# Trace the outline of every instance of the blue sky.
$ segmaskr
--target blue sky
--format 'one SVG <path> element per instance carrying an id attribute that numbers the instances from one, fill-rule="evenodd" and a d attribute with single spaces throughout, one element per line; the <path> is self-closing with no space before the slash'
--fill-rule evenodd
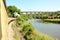
<path id="1" fill-rule="evenodd" d="M 7 6 L 12 5 L 14 5 L 23 11 L 60 11 L 60 0 L 6 0 Z"/>

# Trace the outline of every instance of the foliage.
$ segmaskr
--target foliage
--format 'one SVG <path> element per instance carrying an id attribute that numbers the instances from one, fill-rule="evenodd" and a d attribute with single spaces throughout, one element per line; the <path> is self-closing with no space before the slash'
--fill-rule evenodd
<path id="1" fill-rule="evenodd" d="M 25 14 L 21 14 L 21 16 L 26 22 L 28 20 L 28 16 Z"/>
<path id="2" fill-rule="evenodd" d="M 32 16 L 32 18 L 36 19 L 40 19 L 38 18 L 43 19 L 54 19 L 52 18 L 56 19 L 60 19 L 60 11 L 56 11 L 58 12 L 46 12 L 35 14 L 37 13 L 32 14 L 28 14 L 29 16 L 27 17 Z"/>
<path id="3" fill-rule="evenodd" d="M 16 13 L 20 14 L 20 9 L 16 8 L 18 7 L 12 6 L 8 6 L 7 8 L 8 16 L 10 17 L 14 17 L 14 12 L 18 12 Z"/>
<path id="4" fill-rule="evenodd" d="M 60 24 L 60 19 L 44 19 L 44 23 L 45 22 L 55 23 Z"/>
<path id="5" fill-rule="evenodd" d="M 20 16 L 16 18 L 17 22 L 16 20 L 16 25 L 18 26 L 22 25 L 22 24 L 24 21 L 24 19 Z"/>

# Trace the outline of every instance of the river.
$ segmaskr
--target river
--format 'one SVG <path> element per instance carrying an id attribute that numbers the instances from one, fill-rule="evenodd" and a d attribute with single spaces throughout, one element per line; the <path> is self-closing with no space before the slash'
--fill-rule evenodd
<path id="1" fill-rule="evenodd" d="M 32 24 L 38 31 L 48 35 L 54 37 L 54 38 L 58 38 L 60 40 L 60 24 L 56 24 L 48 23 L 40 23 L 36 21 L 40 19 L 33 19 L 28 21 L 32 23 Z"/>

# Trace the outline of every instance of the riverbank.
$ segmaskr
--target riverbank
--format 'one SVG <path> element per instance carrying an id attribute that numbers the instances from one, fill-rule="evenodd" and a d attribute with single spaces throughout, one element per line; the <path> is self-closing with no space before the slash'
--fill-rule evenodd
<path id="1" fill-rule="evenodd" d="M 46 34 L 55 38 L 58 38 L 60 40 L 60 35 L 59 37 L 60 33 L 59 31 L 60 29 L 60 25 L 58 24 L 48 23 L 46 23 L 36 22 L 41 19 L 31 19 L 33 20 L 29 20 L 32 24 L 34 28 L 35 28 L 40 32 Z"/>
<path id="2" fill-rule="evenodd" d="M 31 40 L 29 39 L 34 40 L 57 40 L 57 39 L 51 36 L 49 36 L 46 34 L 44 34 L 38 31 L 29 23 L 27 24 L 26 22 L 23 27 L 20 31 L 25 39 L 27 40 Z"/>
<path id="3" fill-rule="evenodd" d="M 42 33 L 37 31 L 33 26 L 31 23 L 27 22 L 22 18 L 21 17 L 17 17 L 17 22 L 16 20 L 17 26 L 19 29 L 20 27 L 20 31 L 25 39 L 28 40 L 56 40 L 56 39 L 52 37 Z"/>
<path id="4" fill-rule="evenodd" d="M 39 20 L 38 21 L 38 22 L 47 23 L 51 23 L 60 24 L 60 19 L 42 19 L 44 20 L 41 19 Z"/>

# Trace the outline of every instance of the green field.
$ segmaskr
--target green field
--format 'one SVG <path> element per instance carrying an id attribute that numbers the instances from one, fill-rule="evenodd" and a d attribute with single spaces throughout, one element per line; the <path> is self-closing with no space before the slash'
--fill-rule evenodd
<path id="1" fill-rule="evenodd" d="M 60 21 L 60 19 L 44 19 L 44 20 L 55 21 Z"/>
<path id="2" fill-rule="evenodd" d="M 44 19 L 43 21 L 52 23 L 56 23 L 60 24 L 60 19 Z"/>

